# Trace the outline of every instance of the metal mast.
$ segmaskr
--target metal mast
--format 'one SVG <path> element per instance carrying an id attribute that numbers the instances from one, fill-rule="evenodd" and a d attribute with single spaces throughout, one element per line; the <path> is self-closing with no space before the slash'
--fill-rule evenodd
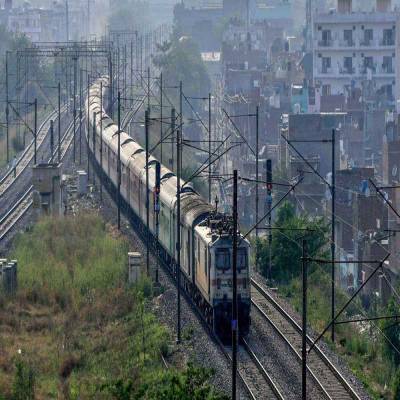
<path id="1" fill-rule="evenodd" d="M 306 51 L 309 52 L 312 50 L 312 0 L 306 0 L 306 47 Z"/>

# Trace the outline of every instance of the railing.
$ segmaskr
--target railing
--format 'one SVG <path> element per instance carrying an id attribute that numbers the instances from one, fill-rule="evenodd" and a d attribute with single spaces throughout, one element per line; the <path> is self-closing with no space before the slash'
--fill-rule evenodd
<path id="1" fill-rule="evenodd" d="M 353 67 L 349 68 L 351 67 L 342 67 L 339 72 L 341 73 L 339 74 L 346 75 L 351 75 L 355 74 L 355 68 Z"/>
<path id="2" fill-rule="evenodd" d="M 318 41 L 318 45 L 321 47 L 332 47 L 333 43 L 333 40 L 331 39 L 327 39 L 329 40 L 320 40 Z"/>

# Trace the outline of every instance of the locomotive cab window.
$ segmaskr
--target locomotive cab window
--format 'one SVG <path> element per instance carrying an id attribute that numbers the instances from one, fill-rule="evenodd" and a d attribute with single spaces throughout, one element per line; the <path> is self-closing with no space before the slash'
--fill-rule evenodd
<path id="1" fill-rule="evenodd" d="M 216 268 L 220 270 L 229 270 L 230 268 L 231 261 L 230 260 L 230 254 L 229 249 L 225 248 L 221 248 L 216 251 L 216 257 L 215 255 L 216 261 Z"/>
<path id="2" fill-rule="evenodd" d="M 248 265 L 248 259 L 247 252 L 245 248 L 239 248 L 237 254 L 237 265 L 238 271 L 241 271 L 243 269 L 247 269 Z"/>

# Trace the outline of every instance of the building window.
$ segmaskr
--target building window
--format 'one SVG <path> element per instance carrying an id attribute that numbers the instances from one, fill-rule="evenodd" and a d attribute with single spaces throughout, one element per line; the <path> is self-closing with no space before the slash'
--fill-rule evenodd
<path id="1" fill-rule="evenodd" d="M 327 73 L 328 73 L 331 67 L 331 58 L 329 57 L 323 57 L 322 60 L 322 73 L 326 74 Z"/>
<path id="2" fill-rule="evenodd" d="M 347 74 L 352 74 L 354 72 L 353 69 L 353 61 L 352 57 L 344 57 L 344 61 L 343 66 L 344 66 L 344 70 L 343 72 Z"/>
<path id="3" fill-rule="evenodd" d="M 331 86 L 329 85 L 322 85 L 322 96 L 329 96 L 331 93 Z"/>
<path id="4" fill-rule="evenodd" d="M 332 41 L 331 36 L 331 31 L 329 30 L 323 30 L 322 33 L 322 38 L 321 45 L 325 47 L 331 46 Z"/>
<path id="5" fill-rule="evenodd" d="M 374 71 L 374 64 L 373 57 L 364 57 L 364 72 L 368 71 L 366 70 L 368 69 L 372 69 L 370 70 Z"/>
<path id="6" fill-rule="evenodd" d="M 384 29 L 383 32 L 383 38 L 382 45 L 386 46 L 390 46 L 394 45 L 394 33 L 392 29 Z"/>
<path id="7" fill-rule="evenodd" d="M 383 58 L 382 69 L 384 73 L 393 73 L 393 69 L 392 58 L 391 56 L 384 56 Z"/>
<path id="8" fill-rule="evenodd" d="M 370 46 L 373 40 L 373 29 L 365 29 L 364 32 L 364 40 L 362 44 L 366 46 Z"/>
<path id="9" fill-rule="evenodd" d="M 353 40 L 353 31 L 351 30 L 344 30 L 344 38 L 345 46 L 352 46 L 354 45 Z"/>

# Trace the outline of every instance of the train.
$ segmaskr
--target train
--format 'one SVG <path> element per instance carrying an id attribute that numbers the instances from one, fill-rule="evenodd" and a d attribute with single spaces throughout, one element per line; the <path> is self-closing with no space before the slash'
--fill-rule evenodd
<path id="1" fill-rule="evenodd" d="M 123 209 L 137 228 L 150 237 L 152 243 L 146 243 L 156 249 L 164 264 L 176 275 L 176 232 L 177 176 L 163 165 L 158 166 L 160 173 L 160 187 L 157 201 L 155 196 L 156 182 L 156 165 L 158 161 L 150 155 L 148 161 L 149 196 L 150 200 L 149 209 L 150 218 L 147 230 L 146 209 L 146 153 L 142 146 L 124 131 L 118 132 L 118 126 L 107 113 L 108 76 L 102 76 L 93 82 L 87 94 L 85 112 L 89 127 L 86 137 L 91 160 L 114 196 L 118 193 L 118 135 L 119 133 L 121 174 L 120 187 L 120 199 Z M 232 217 L 219 212 L 196 192 L 193 187 L 181 180 L 181 266 L 181 287 L 194 302 L 211 328 L 223 341 L 231 337 L 232 323 L 232 239 Z M 238 327 L 240 336 L 246 336 L 249 330 L 251 301 L 250 288 L 250 243 L 239 234 L 237 258 Z M 156 201 L 158 214 L 158 226 L 156 226 Z"/>

